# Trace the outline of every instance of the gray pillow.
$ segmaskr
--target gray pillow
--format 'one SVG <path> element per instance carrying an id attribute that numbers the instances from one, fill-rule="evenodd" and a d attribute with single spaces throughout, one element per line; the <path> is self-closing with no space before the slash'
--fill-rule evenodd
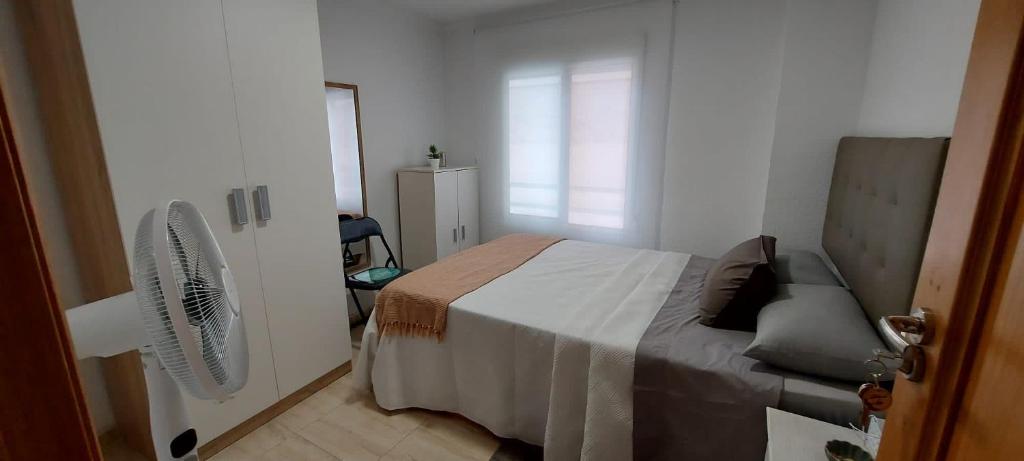
<path id="1" fill-rule="evenodd" d="M 818 254 L 808 251 L 795 250 L 777 254 L 775 260 L 775 266 L 777 282 L 781 284 L 807 284 L 841 286 L 839 281 Z"/>
<path id="2" fill-rule="evenodd" d="M 862 362 L 872 358 L 876 349 L 886 348 L 853 296 L 845 288 L 836 286 L 788 284 L 780 286 L 775 300 L 763 307 L 758 316 L 756 337 L 743 354 L 781 368 L 822 377 L 854 381 L 866 380 L 869 369 Z"/>
<path id="3" fill-rule="evenodd" d="M 749 331 L 755 331 L 758 311 L 774 297 L 777 283 L 774 272 L 775 238 L 764 235 L 741 242 L 716 261 L 706 275 L 700 303 L 700 324 L 718 328 Z"/>

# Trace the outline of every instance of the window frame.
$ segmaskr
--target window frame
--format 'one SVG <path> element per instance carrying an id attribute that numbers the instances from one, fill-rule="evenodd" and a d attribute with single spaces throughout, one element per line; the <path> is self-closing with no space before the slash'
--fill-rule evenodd
<path id="1" fill-rule="evenodd" d="M 564 230 L 614 238 L 636 229 L 636 208 L 632 204 L 636 195 L 635 186 L 638 164 L 637 139 L 640 111 L 641 84 L 642 80 L 641 60 L 632 56 L 624 55 L 611 58 L 597 59 L 580 59 L 520 67 L 505 73 L 501 80 L 502 116 L 503 215 L 506 222 L 515 227 L 556 233 L 560 230 Z M 569 222 L 571 183 L 570 185 L 571 141 L 572 77 L 583 69 L 598 69 L 602 67 L 612 67 L 616 64 L 624 64 L 630 71 L 630 95 L 627 128 L 626 167 L 624 185 L 624 205 L 622 215 L 623 224 L 621 228 Z M 560 134 L 559 141 L 558 209 L 555 217 L 515 213 L 511 212 L 510 96 L 511 83 L 516 80 L 557 76 L 560 82 L 559 107 Z"/>

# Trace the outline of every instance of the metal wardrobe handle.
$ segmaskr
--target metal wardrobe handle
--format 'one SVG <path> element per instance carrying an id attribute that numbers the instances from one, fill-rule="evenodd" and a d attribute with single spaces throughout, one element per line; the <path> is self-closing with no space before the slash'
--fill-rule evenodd
<path id="1" fill-rule="evenodd" d="M 466 236 L 466 227 L 465 225 L 461 225 L 461 239 L 464 240 L 465 240 Z"/>
<path id="2" fill-rule="evenodd" d="M 231 191 L 232 214 L 231 218 L 233 223 L 240 226 L 249 223 L 248 213 L 245 195 L 245 189 L 241 188 L 233 188 Z"/>
<path id="3" fill-rule="evenodd" d="M 261 221 L 267 221 L 271 219 L 271 212 L 269 200 L 269 189 L 267 185 L 258 185 L 254 193 L 254 207 L 256 220 Z"/>
<path id="4" fill-rule="evenodd" d="M 453 228 L 452 230 L 453 234 L 453 242 L 458 242 L 458 239 L 457 228 Z"/>

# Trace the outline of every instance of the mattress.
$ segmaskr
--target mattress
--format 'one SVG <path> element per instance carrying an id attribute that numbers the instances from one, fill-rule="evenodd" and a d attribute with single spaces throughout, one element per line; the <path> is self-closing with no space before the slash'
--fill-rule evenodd
<path id="1" fill-rule="evenodd" d="M 862 403 L 857 394 L 859 385 L 855 383 L 827 380 L 800 374 L 790 373 L 781 373 L 783 377 L 783 388 L 778 408 L 782 410 L 846 427 L 850 423 L 858 423 Z"/>
<path id="2" fill-rule="evenodd" d="M 354 374 L 356 385 L 373 390 L 377 403 L 386 410 L 413 407 L 458 413 L 500 435 L 544 446 L 547 459 L 627 460 L 631 458 L 633 361 L 637 343 L 673 288 L 689 259 L 687 254 L 637 249 L 566 240 L 554 245 L 516 269 L 449 304 L 445 340 L 379 334 L 373 319 L 367 324 Z"/>

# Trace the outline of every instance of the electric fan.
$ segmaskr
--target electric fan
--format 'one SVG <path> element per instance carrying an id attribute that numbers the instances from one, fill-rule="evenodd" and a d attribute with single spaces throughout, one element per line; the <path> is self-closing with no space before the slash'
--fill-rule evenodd
<path id="1" fill-rule="evenodd" d="M 79 358 L 106 357 L 137 349 L 141 352 L 149 398 L 151 430 L 158 460 L 196 460 L 197 433 L 190 425 L 179 388 L 183 388 L 196 398 L 223 401 L 244 386 L 248 375 L 248 351 L 238 298 L 232 275 L 205 219 L 196 207 L 187 202 L 172 200 L 148 212 L 140 221 L 135 238 L 132 276 L 134 291 L 68 310 L 67 318 Z"/>

